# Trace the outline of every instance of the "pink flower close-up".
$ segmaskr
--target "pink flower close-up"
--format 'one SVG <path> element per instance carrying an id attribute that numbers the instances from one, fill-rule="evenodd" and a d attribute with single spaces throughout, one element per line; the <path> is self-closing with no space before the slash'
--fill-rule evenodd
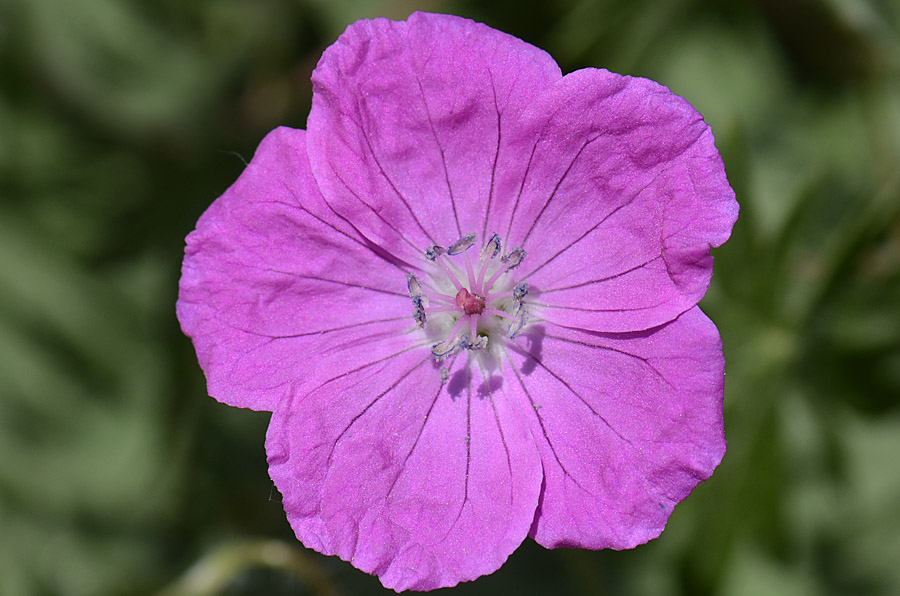
<path id="1" fill-rule="evenodd" d="M 628 549 L 659 536 L 676 505 L 713 472 L 725 453 L 723 422 L 724 357 L 717 328 L 696 306 L 709 287 L 713 262 L 709 251 L 727 240 L 739 210 L 709 127 L 687 101 L 652 81 L 591 68 L 564 75 L 549 54 L 512 36 L 460 17 L 415 13 L 402 23 L 381 19 L 356 22 L 324 53 L 313 74 L 313 98 L 306 131 L 279 127 L 265 138 L 240 178 L 203 214 L 187 241 L 177 311 L 183 330 L 193 341 L 212 396 L 225 404 L 273 412 L 265 443 L 269 469 L 294 532 L 303 545 L 378 576 L 388 588 L 428 590 L 474 579 L 497 570 L 527 536 L 548 548 Z"/>

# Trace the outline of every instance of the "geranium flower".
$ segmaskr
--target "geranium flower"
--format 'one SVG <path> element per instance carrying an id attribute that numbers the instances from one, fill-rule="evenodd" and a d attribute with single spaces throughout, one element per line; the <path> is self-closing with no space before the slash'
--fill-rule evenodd
<path id="1" fill-rule="evenodd" d="M 723 357 L 717 329 L 696 305 L 708 287 L 712 265 L 710 248 L 727 240 L 738 211 L 709 127 L 688 103 L 655 82 L 588 68 L 563 77 L 551 56 L 521 40 L 459 17 L 415 13 L 405 23 L 380 19 L 353 24 L 323 55 L 313 75 L 314 93 L 307 131 L 279 128 L 267 136 L 239 180 L 208 209 L 188 238 L 177 312 L 184 330 L 193 340 L 212 396 L 228 404 L 273 412 L 266 442 L 270 471 L 295 534 L 308 547 L 349 561 L 395 590 L 447 587 L 495 571 L 528 535 L 546 547 L 629 548 L 659 536 L 674 506 L 713 471 L 723 457 Z"/>

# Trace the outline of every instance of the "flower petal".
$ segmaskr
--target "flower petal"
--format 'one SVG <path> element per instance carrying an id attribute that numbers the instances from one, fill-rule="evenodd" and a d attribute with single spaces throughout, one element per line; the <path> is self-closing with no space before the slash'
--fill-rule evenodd
<path id="1" fill-rule="evenodd" d="M 238 181 L 206 211 L 187 240 L 177 311 L 184 332 L 192 338 L 212 396 L 228 404 L 271 411 L 290 385 L 315 383 L 313 371 L 322 359 L 344 357 L 351 364 L 367 356 L 364 345 L 385 336 L 400 338 L 413 324 L 404 273 L 389 255 L 370 247 L 326 207 L 309 171 L 304 131 L 280 128 L 266 137 Z M 340 348 L 353 345 L 360 349 L 345 351 Z"/>
<path id="2" fill-rule="evenodd" d="M 659 536 L 675 504 L 683 500 L 699 482 L 709 477 L 725 452 L 722 411 L 724 364 L 718 332 L 712 322 L 696 306 L 665 326 L 652 331 L 629 334 L 590 334 L 548 324 L 522 335 L 531 341 L 529 350 L 510 351 L 514 371 L 508 377 L 528 410 L 533 434 L 541 452 L 545 480 L 538 513 L 530 535 L 545 547 L 630 548 Z"/>
<path id="3" fill-rule="evenodd" d="M 454 585 L 495 571 L 526 536 L 534 518 L 541 481 L 541 465 L 535 445 L 517 407 L 467 377 L 465 365 L 445 383 L 431 355 L 426 350 L 401 353 L 358 371 L 335 370 L 333 377 L 306 395 L 298 395 L 274 413 L 266 440 L 271 476 L 283 496 L 283 504 L 298 540 L 321 553 L 338 555 L 360 569 L 378 575 L 387 588 L 425 590 Z"/>
<path id="4" fill-rule="evenodd" d="M 540 315 L 561 325 L 608 332 L 637 331 L 665 323 L 696 304 L 707 290 L 712 270 L 710 248 L 726 241 L 739 211 L 708 127 L 691 105 L 655 82 L 588 68 L 568 75 L 529 107 L 514 132 L 515 146 L 507 155 L 525 154 L 518 164 L 501 162 L 502 188 L 517 188 L 506 217 L 510 220 L 509 241 L 524 246 L 529 254 L 521 269 L 532 290 L 533 303 L 545 305 Z"/>
<path id="5" fill-rule="evenodd" d="M 529 103 L 561 76 L 557 64 L 544 52 L 512 36 L 455 16 L 415 13 L 405 23 L 379 19 L 354 23 L 323 55 L 313 75 L 314 95 L 309 119 L 310 151 L 313 171 L 329 204 L 360 228 L 370 240 L 397 253 L 418 256 L 432 244 L 447 245 L 467 233 L 490 234 L 499 223 L 494 214 L 498 202 L 510 198 L 498 196 L 494 187 L 496 164 L 507 148 L 509 129 Z"/>

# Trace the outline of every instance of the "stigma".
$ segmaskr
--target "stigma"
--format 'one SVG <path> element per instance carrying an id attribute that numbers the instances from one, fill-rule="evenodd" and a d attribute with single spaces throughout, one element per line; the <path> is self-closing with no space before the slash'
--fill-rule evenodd
<path id="1" fill-rule="evenodd" d="M 470 293 L 464 286 L 458 290 L 455 300 L 457 306 L 467 315 L 475 315 L 483 313 L 486 303 L 485 299 L 483 297 Z"/>
<path id="2" fill-rule="evenodd" d="M 528 312 L 525 300 L 529 286 L 524 282 L 516 283 L 511 272 L 521 264 L 527 254 L 522 248 L 516 247 L 503 254 L 500 236 L 493 234 L 483 245 L 475 263 L 469 251 L 477 244 L 477 234 L 471 233 L 463 236 L 448 246 L 433 245 L 423 252 L 427 263 L 425 273 L 420 277 L 408 273 L 407 285 L 413 308 L 413 319 L 429 338 L 436 341 L 431 348 L 431 354 L 438 362 L 465 350 L 476 353 L 488 351 L 506 338 L 512 340 L 528 325 Z"/>

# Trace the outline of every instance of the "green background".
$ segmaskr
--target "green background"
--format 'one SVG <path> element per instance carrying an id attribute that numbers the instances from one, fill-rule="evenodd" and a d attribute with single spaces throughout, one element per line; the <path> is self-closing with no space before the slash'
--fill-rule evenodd
<path id="1" fill-rule="evenodd" d="M 629 552 L 546 551 L 528 540 L 496 574 L 455 589 L 460 594 L 557 594 L 900 595 L 900 3 L 896 0 L 621 1 L 601 0 L 514 1 L 252 0 L 0 0 L 0 595 L 374 594 L 384 592 L 378 581 L 345 563 L 304 550 L 293 538 L 266 469 L 263 441 L 268 415 L 226 407 L 209 398 L 190 343 L 179 331 L 174 312 L 183 240 L 202 211 L 235 179 L 265 133 L 277 125 L 304 127 L 311 96 L 310 73 L 323 49 L 358 17 L 404 17 L 415 8 L 470 16 L 547 49 L 566 72 L 589 65 L 656 79 L 692 102 L 711 124 L 742 208 L 731 242 L 716 251 L 716 274 L 703 306 L 722 331 L 727 361 L 726 423 L 729 451 L 717 474 L 677 508 L 662 538 Z"/>

